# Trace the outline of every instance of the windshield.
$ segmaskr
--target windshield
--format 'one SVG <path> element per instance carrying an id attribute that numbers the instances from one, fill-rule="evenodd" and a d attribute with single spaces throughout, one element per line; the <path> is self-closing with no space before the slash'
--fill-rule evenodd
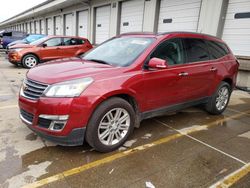
<path id="1" fill-rule="evenodd" d="M 29 43 L 36 41 L 39 39 L 43 38 L 44 37 L 46 36 L 44 35 L 29 35 L 29 36 L 25 38 L 25 41 Z"/>
<path id="2" fill-rule="evenodd" d="M 94 62 L 109 64 L 113 66 L 117 66 L 122 67 L 129 66 L 155 39 L 153 38 L 130 37 L 129 37 L 124 37 L 120 38 L 115 38 L 102 44 L 83 56 L 83 59 L 85 60 L 96 61 Z"/>
<path id="3" fill-rule="evenodd" d="M 37 45 L 41 43 L 47 39 L 47 37 L 42 37 L 44 38 L 41 38 L 35 41 L 30 43 L 32 45 Z"/>

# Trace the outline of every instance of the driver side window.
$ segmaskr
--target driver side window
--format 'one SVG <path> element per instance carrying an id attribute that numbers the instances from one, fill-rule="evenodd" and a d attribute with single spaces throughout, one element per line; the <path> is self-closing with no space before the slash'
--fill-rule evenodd
<path id="1" fill-rule="evenodd" d="M 47 47 L 50 47 L 61 46 L 62 44 L 61 38 L 54 38 L 50 39 L 43 43 L 47 45 Z"/>
<path id="2" fill-rule="evenodd" d="M 159 45 L 151 55 L 150 58 L 154 58 L 154 57 L 165 60 L 167 61 L 169 66 L 175 65 L 184 64 L 184 53 L 181 39 L 175 38 L 176 39 L 171 39 L 163 42 Z"/>

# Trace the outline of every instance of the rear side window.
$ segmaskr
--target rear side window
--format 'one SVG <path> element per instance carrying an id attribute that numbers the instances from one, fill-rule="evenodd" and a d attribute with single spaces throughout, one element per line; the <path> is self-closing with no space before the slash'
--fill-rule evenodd
<path id="1" fill-rule="evenodd" d="M 208 48 L 204 40 L 200 39 L 188 38 L 186 39 L 184 39 L 185 49 L 187 58 L 186 61 L 188 63 L 198 62 L 210 60 Z"/>
<path id="2" fill-rule="evenodd" d="M 72 38 L 64 38 L 64 42 L 63 40 L 64 45 L 69 46 L 75 45 L 79 45 L 84 44 L 84 41 L 82 39 Z"/>
<path id="3" fill-rule="evenodd" d="M 219 42 L 213 41 L 207 41 L 209 40 L 206 41 L 210 52 L 211 58 L 212 59 L 217 59 L 222 57 L 228 54 L 229 52 L 229 51 L 225 44 Z"/>
<path id="4" fill-rule="evenodd" d="M 81 45 L 85 43 L 85 41 L 81 39 L 77 39 L 78 43 L 78 45 Z"/>

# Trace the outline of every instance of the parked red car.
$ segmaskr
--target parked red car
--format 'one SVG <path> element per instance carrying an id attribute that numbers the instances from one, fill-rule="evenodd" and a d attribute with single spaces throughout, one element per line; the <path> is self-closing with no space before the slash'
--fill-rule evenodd
<path id="1" fill-rule="evenodd" d="M 26 68 L 31 68 L 39 63 L 51 60 L 62 58 L 66 58 L 70 57 L 79 56 L 83 54 L 92 48 L 92 46 L 88 40 L 84 38 L 79 37 L 59 36 L 49 36 L 38 40 L 29 44 L 18 44 L 10 47 L 10 50 L 8 54 L 8 58 L 10 62 L 16 65 L 20 64 Z"/>
<path id="2" fill-rule="evenodd" d="M 20 117 L 32 130 L 42 137 L 62 145 L 81 145 L 85 139 L 94 149 L 103 152 L 111 151 L 122 145 L 132 132 L 134 127 L 139 127 L 140 121 L 147 118 L 151 118 L 165 113 L 200 104 L 204 104 L 207 111 L 212 114 L 221 114 L 225 109 L 229 101 L 231 93 L 234 88 L 239 64 L 229 48 L 223 41 L 215 37 L 201 34 L 177 32 L 161 34 L 148 34 L 142 33 L 124 34 L 107 41 L 89 52 L 81 58 L 74 58 L 37 66 L 28 72 L 21 88 L 19 97 Z"/>

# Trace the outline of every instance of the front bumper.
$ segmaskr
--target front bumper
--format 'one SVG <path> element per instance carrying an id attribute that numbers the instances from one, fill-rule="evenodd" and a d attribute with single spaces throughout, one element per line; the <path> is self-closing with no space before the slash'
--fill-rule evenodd
<path id="1" fill-rule="evenodd" d="M 19 101 L 20 112 L 24 111 L 27 113 L 23 115 L 25 116 L 20 115 L 22 121 L 32 130 L 40 136 L 46 139 L 56 143 L 60 145 L 74 146 L 83 144 L 85 132 L 85 126 L 87 125 L 88 119 L 90 116 L 90 111 L 86 101 L 80 98 L 45 98 L 41 97 L 37 100 L 33 100 L 20 96 Z M 39 116 L 44 114 L 49 115 L 54 115 L 63 116 L 68 115 L 69 117 L 64 127 L 61 131 L 57 131 L 51 130 L 39 124 Z"/>
<path id="2" fill-rule="evenodd" d="M 47 140 L 57 144 L 59 145 L 66 146 L 75 146 L 82 145 L 84 141 L 85 132 L 86 128 L 77 128 L 72 130 L 69 135 L 65 136 L 55 136 L 47 134 L 44 132 L 40 131 L 36 129 L 31 125 L 27 124 L 27 122 L 26 122 L 21 118 L 23 121 L 28 127 L 29 128 L 39 136 Z"/>

